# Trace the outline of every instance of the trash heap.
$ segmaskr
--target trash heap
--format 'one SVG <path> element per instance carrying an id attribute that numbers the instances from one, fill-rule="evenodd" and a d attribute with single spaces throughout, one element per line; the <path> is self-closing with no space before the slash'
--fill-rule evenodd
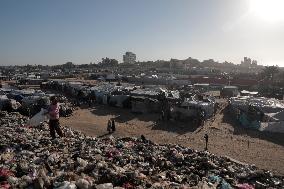
<path id="1" fill-rule="evenodd" d="M 26 118 L 17 113 L 0 112 L 0 131 L 2 135 L 0 139 L 0 188 L 33 188 L 84 189 L 95 188 L 99 189 L 126 188 L 218 188 L 226 189 L 231 188 L 280 188 L 284 186 L 284 178 L 279 176 L 274 176 L 271 172 L 257 169 L 255 166 L 241 163 L 228 157 L 219 157 L 207 152 L 200 152 L 184 147 L 172 144 L 160 145 L 151 142 L 143 137 L 141 139 L 133 138 L 115 138 L 111 136 L 107 138 L 95 138 L 86 136 L 69 128 L 63 128 L 66 137 L 53 140 L 50 139 L 48 125 L 44 124 L 33 128 L 25 126 Z"/>

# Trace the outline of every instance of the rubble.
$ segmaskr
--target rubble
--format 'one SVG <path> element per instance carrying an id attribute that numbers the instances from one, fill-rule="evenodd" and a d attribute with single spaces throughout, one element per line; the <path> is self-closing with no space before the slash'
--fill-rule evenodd
<path id="1" fill-rule="evenodd" d="M 284 177 L 274 175 L 270 172 L 265 170 L 259 170 L 256 166 L 239 163 L 228 157 L 219 157 L 207 151 L 197 151 L 189 148 L 171 144 L 159 145 L 152 142 L 146 139 L 130 138 L 98 138 L 86 136 L 79 132 L 63 126 L 64 133 L 73 133 L 68 135 L 70 137 L 50 139 L 48 127 L 45 123 L 35 127 L 29 127 L 25 126 L 27 118 L 17 113 L 0 112 L 0 131 L 2 135 L 0 139 L 0 188 L 36 188 L 81 189 L 95 188 L 100 189 L 123 188 L 219 188 L 227 189 L 228 188 L 280 188 L 284 186 Z"/>

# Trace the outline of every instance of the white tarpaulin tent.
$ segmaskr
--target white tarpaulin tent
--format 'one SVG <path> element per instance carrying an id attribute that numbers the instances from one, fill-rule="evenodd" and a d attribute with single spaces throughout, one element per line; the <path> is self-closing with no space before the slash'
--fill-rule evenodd
<path id="1" fill-rule="evenodd" d="M 268 98 L 262 97 L 254 97 L 245 96 L 241 97 L 234 97 L 230 98 L 230 103 L 234 108 L 238 108 L 246 111 L 249 105 L 256 107 L 264 113 L 276 113 L 281 111 L 284 110 L 284 104 L 279 101 L 275 99 Z"/>
<path id="2" fill-rule="evenodd" d="M 267 121 L 284 121 L 284 110 L 276 113 L 272 113 L 266 114 L 265 113 Z"/>
<path id="3" fill-rule="evenodd" d="M 205 113 L 205 118 L 207 118 L 211 117 L 214 113 L 214 102 L 212 101 L 207 102 L 201 101 L 186 101 L 182 103 L 181 106 L 184 107 L 189 106 L 187 107 L 192 107 L 196 109 L 197 108 L 201 108 Z"/>
<path id="4" fill-rule="evenodd" d="M 269 98 L 261 97 L 252 97 L 245 96 L 241 97 L 236 97 L 230 98 L 230 105 L 231 105 L 233 109 L 238 109 L 244 112 L 248 112 L 249 108 L 247 107 L 251 106 L 256 108 L 262 112 L 264 116 L 261 120 L 257 120 L 261 123 L 260 124 L 259 130 L 262 131 L 275 132 L 280 133 L 284 133 L 284 104 L 282 103 L 278 100 Z"/>
<path id="5" fill-rule="evenodd" d="M 251 91 L 243 90 L 239 93 L 241 93 L 241 95 L 246 96 L 254 96 L 258 94 L 258 92 L 252 91 L 254 92 Z"/>
<path id="6" fill-rule="evenodd" d="M 282 122 L 262 122 L 260 125 L 260 129 L 258 130 L 262 131 L 265 131 L 279 133 L 284 133 L 284 121 L 280 121 Z"/>

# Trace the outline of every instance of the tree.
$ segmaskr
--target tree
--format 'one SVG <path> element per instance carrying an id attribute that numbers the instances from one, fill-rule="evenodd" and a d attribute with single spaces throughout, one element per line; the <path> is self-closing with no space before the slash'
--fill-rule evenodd
<path id="1" fill-rule="evenodd" d="M 106 58 L 102 58 L 102 61 L 98 64 L 101 66 L 117 66 L 118 65 L 118 61 L 115 59 L 111 59 L 107 57 Z"/>
<path id="2" fill-rule="evenodd" d="M 279 71 L 279 67 L 275 66 L 265 66 L 263 70 L 261 76 L 262 74 L 262 78 L 272 80 L 270 81 L 274 81 L 274 77 L 276 73 L 277 74 Z"/>
<path id="3" fill-rule="evenodd" d="M 63 63 L 62 67 L 67 69 L 71 69 L 75 67 L 75 66 L 72 62 L 68 62 L 64 64 Z"/>
<path id="4" fill-rule="evenodd" d="M 284 87 L 284 71 L 282 71 L 278 73 L 277 74 L 275 77 L 279 83 L 281 87 Z"/>

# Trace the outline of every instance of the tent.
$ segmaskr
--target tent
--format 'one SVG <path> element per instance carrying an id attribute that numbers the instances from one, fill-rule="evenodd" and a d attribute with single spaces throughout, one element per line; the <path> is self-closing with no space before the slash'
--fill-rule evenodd
<path id="1" fill-rule="evenodd" d="M 131 97 L 131 107 L 132 107 L 131 111 L 135 113 L 158 113 L 160 110 L 160 105 L 158 100 L 152 98 L 146 97 Z"/>
<path id="2" fill-rule="evenodd" d="M 284 133 L 284 121 L 280 121 L 282 122 L 262 122 L 260 125 L 260 129 L 258 130 L 262 131 L 265 131 L 279 133 Z"/>

